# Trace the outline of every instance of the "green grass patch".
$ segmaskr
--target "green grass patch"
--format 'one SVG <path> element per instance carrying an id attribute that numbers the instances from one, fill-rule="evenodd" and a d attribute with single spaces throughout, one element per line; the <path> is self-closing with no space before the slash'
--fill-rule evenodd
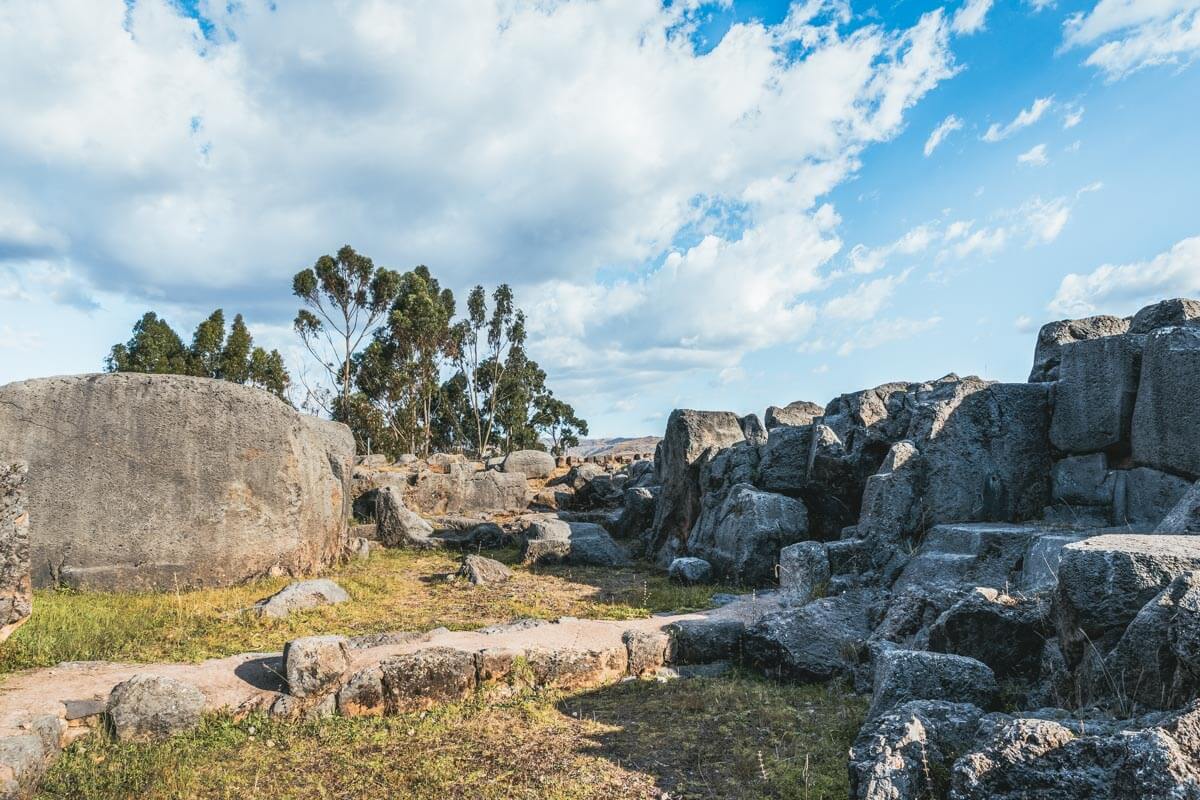
<path id="1" fill-rule="evenodd" d="M 284 620 L 257 619 L 243 611 L 287 584 L 289 579 L 272 579 L 235 587 L 166 593 L 81 593 L 46 590 L 35 592 L 33 617 L 0 648 L 0 673 L 76 660 L 155 661 L 193 661 L 251 651 L 278 651 L 288 640 L 307 635 L 334 633 L 350 635 L 402 630 L 422 631 L 441 626 L 456 629 L 470 629 L 526 617 L 553 619 L 564 616 L 616 619 L 639 618 L 653 612 L 697 610 L 708 607 L 714 591 L 734 591 L 730 586 L 680 587 L 641 564 L 619 569 L 603 568 L 542 567 L 534 570 L 514 565 L 515 578 L 502 585 L 475 587 L 463 581 L 446 582 L 441 577 L 456 570 L 459 558 L 450 552 L 377 551 L 368 562 L 347 565 L 328 574 L 351 594 L 351 602 L 294 614 Z M 516 558 L 515 549 L 488 554 L 512 565 Z"/>
<path id="2" fill-rule="evenodd" d="M 836 686 L 791 686 L 771 682 L 740 672 L 723 677 L 669 682 L 628 682 L 575 694 L 530 693 L 497 705 L 474 701 L 419 714 L 382 719 L 332 719 L 304 724 L 275 722 L 258 715 L 237 722 L 225 716 L 211 717 L 197 732 L 157 745 L 123 745 L 101 737 L 75 744 L 49 772 L 38 798 L 87 798 L 91 800 L 194 798 L 365 798 L 369 797 L 585 800 L 616 798 L 722 798 L 822 800 L 847 796 L 846 753 L 864 713 L 865 703 Z"/>

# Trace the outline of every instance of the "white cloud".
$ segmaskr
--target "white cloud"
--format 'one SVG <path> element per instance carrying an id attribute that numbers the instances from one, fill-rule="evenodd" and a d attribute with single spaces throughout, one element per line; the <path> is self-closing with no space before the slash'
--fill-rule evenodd
<path id="1" fill-rule="evenodd" d="M 888 303 L 896 288 L 906 280 L 911 270 L 907 270 L 898 274 L 862 283 L 849 292 L 831 299 L 823 305 L 822 314 L 826 317 L 839 320 L 851 320 L 861 322 L 873 319 Z"/>
<path id="2" fill-rule="evenodd" d="M 1070 274 L 1063 278 L 1055 295 L 1047 307 L 1054 313 L 1075 317 L 1101 313 L 1121 314 L 1130 313 L 1145 305 L 1167 297 L 1194 296 L 1200 294 L 1200 236 L 1181 240 L 1169 250 L 1147 261 L 1121 265 L 1106 264 L 1087 274 Z"/>
<path id="3" fill-rule="evenodd" d="M 1116 80 L 1138 70 L 1155 65 L 1189 63 L 1200 53 L 1200 0 L 1099 0 L 1089 13 L 1075 13 L 1064 22 L 1064 48 L 1094 48 L 1084 63 L 1101 70 L 1109 81 Z"/>
<path id="4" fill-rule="evenodd" d="M 1014 326 L 1018 332 L 1025 333 L 1029 333 L 1039 329 L 1036 323 L 1029 315 L 1019 315 L 1014 321 Z"/>
<path id="5" fill-rule="evenodd" d="M 924 146 L 924 155 L 927 157 L 931 156 L 938 146 L 953 132 L 959 130 L 963 127 L 963 121 L 955 115 L 951 114 L 944 119 L 932 132 L 928 138 Z"/>
<path id="6" fill-rule="evenodd" d="M 951 250 L 956 258 L 961 259 L 974 256 L 988 257 L 996 254 L 1004 247 L 1008 240 L 1008 232 L 1003 226 L 994 228 L 982 228 L 972 233 L 952 247 Z"/>
<path id="7" fill-rule="evenodd" d="M 1005 125 L 994 123 L 990 126 L 983 136 L 983 140 L 989 142 L 997 142 L 1007 138 L 1018 131 L 1036 123 L 1053 106 L 1053 97 L 1035 99 L 1029 109 L 1022 109 L 1011 122 Z"/>
<path id="8" fill-rule="evenodd" d="M 859 350 L 873 349 L 888 343 L 909 339 L 935 327 L 942 321 L 937 315 L 926 319 L 898 318 L 882 320 L 859 329 L 852 338 L 845 341 L 838 350 L 838 355 L 845 357 Z"/>
<path id="9" fill-rule="evenodd" d="M 1050 162 L 1046 152 L 1046 145 L 1043 143 L 1035 146 L 1017 156 L 1018 163 L 1036 167 L 1044 166 Z"/>
<path id="10" fill-rule="evenodd" d="M 973 34 L 985 28 L 986 16 L 993 4 L 993 0 L 965 0 L 964 4 L 955 14 L 952 21 L 952 28 L 955 33 L 963 35 Z"/>
<path id="11" fill-rule="evenodd" d="M 925 251 L 938 238 L 939 234 L 933 224 L 923 224 L 912 228 L 891 244 L 873 248 L 860 244 L 854 246 L 849 253 L 852 271 L 861 274 L 868 274 L 878 271 L 886 266 L 888 259 L 895 255 L 915 255 Z"/>
<path id="12" fill-rule="evenodd" d="M 1064 196 L 1044 203 L 1039 197 L 1027 203 L 1023 208 L 1026 224 L 1030 234 L 1030 244 L 1049 243 L 1058 238 L 1070 218 L 1071 206 Z"/>
<path id="13" fill-rule="evenodd" d="M 1081 122 L 1084 114 L 1084 107 L 1069 108 L 1064 115 L 1063 128 L 1064 130 L 1073 128 Z"/>
<path id="14" fill-rule="evenodd" d="M 1035 13 L 1055 6 L 1055 0 L 1026 0 L 1027 4 L 1032 8 Z"/>

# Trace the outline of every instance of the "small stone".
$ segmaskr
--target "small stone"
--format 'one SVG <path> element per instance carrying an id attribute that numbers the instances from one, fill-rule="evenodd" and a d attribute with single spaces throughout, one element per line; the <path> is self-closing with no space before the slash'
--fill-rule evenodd
<path id="1" fill-rule="evenodd" d="M 512 572 L 505 565 L 498 561 L 478 555 L 471 554 L 464 557 L 457 576 L 465 579 L 474 585 L 480 585 L 502 583 L 512 578 Z"/>
<path id="2" fill-rule="evenodd" d="M 158 741 L 195 728 L 199 725 L 205 705 L 204 695 L 194 686 L 172 678 L 143 674 L 138 674 L 117 685 L 110 694 L 106 707 L 114 735 L 121 741 L 144 742 Z"/>
<path id="3" fill-rule="evenodd" d="M 673 560 L 668 569 L 669 579 L 675 582 L 687 585 L 707 583 L 712 580 L 712 565 L 704 559 L 693 557 L 680 557 Z"/>
<path id="4" fill-rule="evenodd" d="M 293 612 L 346 602 L 350 599 L 349 594 L 331 579 L 311 579 L 292 583 L 273 595 L 258 602 L 252 610 L 259 616 L 274 618 L 284 618 Z"/>
<path id="5" fill-rule="evenodd" d="M 298 697 L 309 697 L 321 695 L 338 683 L 349 668 L 350 660 L 347 640 L 341 636 L 314 636 L 293 640 L 285 645 L 283 656 L 290 695 Z"/>

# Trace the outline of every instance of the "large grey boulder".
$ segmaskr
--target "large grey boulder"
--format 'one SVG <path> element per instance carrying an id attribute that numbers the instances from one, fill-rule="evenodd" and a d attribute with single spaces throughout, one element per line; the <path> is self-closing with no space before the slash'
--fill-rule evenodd
<path id="1" fill-rule="evenodd" d="M 510 453 L 504 458 L 500 468 L 503 472 L 523 475 L 527 478 L 547 478 L 555 471 L 556 463 L 554 456 L 547 452 L 535 450 L 521 450 Z"/>
<path id="2" fill-rule="evenodd" d="M 721 449 L 746 440 L 738 416 L 730 412 L 717 412 L 676 409 L 670 414 L 663 440 L 658 445 L 655 458 L 656 476 L 662 487 L 647 548 L 648 554 L 657 557 L 661 551 L 683 546 L 699 514 L 701 495 L 699 484 L 700 469 Z"/>
<path id="3" fill-rule="evenodd" d="M 1135 334 L 1147 334 L 1164 327 L 1200 324 L 1200 301 L 1190 299 L 1177 298 L 1166 300 L 1144 307 L 1133 316 L 1129 332 Z"/>
<path id="4" fill-rule="evenodd" d="M 1013 676 L 1030 680 L 1037 676 L 1048 631 L 1048 607 L 1036 597 L 1014 597 L 989 588 L 976 588 L 940 615 L 929 630 L 929 648 L 934 651 L 965 656 L 986 664 L 1000 681 Z"/>
<path id="5" fill-rule="evenodd" d="M 144 674 L 137 674 L 113 688 L 106 703 L 106 710 L 112 731 L 118 740 L 129 742 L 147 742 L 158 741 L 195 728 L 199 724 L 205 705 L 205 697 L 196 687 L 173 678 Z"/>
<path id="6" fill-rule="evenodd" d="M 525 564 L 541 564 L 564 563 L 582 566 L 596 566 L 615 567 L 628 563 L 629 557 L 627 553 L 602 526 L 594 523 L 567 522 L 553 518 L 541 518 L 533 521 L 525 530 L 520 559 Z"/>
<path id="7" fill-rule="evenodd" d="M 771 406 L 767 408 L 764 420 L 765 426 L 768 431 L 780 426 L 800 426 L 809 425 L 818 417 L 822 416 L 826 412 L 823 406 L 807 401 L 795 401 L 784 407 Z"/>
<path id="8" fill-rule="evenodd" d="M 881 599 L 879 593 L 869 590 L 851 590 L 837 596 L 820 598 L 799 608 L 787 609 L 767 615 L 747 628 L 742 644 L 746 662 L 772 675 L 807 681 L 821 681 L 852 674 L 865 658 L 876 607 Z"/>
<path id="9" fill-rule="evenodd" d="M 805 604 L 825 593 L 831 577 L 830 564 L 825 544 L 814 541 L 803 541 L 782 548 L 779 554 L 779 581 L 781 590 L 791 603 Z"/>
<path id="10" fill-rule="evenodd" d="M 380 663 L 386 710 L 390 713 L 406 713 L 424 710 L 436 705 L 464 700 L 473 692 L 477 684 L 475 653 L 447 647 L 434 647 L 391 657 Z"/>
<path id="11" fill-rule="evenodd" d="M 1200 482 L 1191 486 L 1162 520 L 1156 528 L 1156 533 L 1200 533 Z"/>
<path id="12" fill-rule="evenodd" d="M 349 601 L 350 597 L 344 589 L 330 579 L 311 579 L 292 583 L 273 595 L 260 601 L 253 607 L 253 611 L 260 616 L 279 619 L 287 617 L 290 613 Z"/>
<path id="13" fill-rule="evenodd" d="M 849 760 L 850 796 L 853 800 L 913 800 L 943 796 L 947 776 L 956 759 L 971 748 L 980 719 L 985 713 L 974 705 L 934 700 L 919 700 L 905 703 L 866 723 L 854 741 Z"/>
<path id="14" fill-rule="evenodd" d="M 713 579 L 712 565 L 706 560 L 695 557 L 680 557 L 672 560 L 668 570 L 668 578 L 677 583 L 688 585 L 693 585 L 707 583 Z"/>
<path id="15" fill-rule="evenodd" d="M 106 374 L 39 379 L 0 386 L 0 463 L 27 462 L 33 585 L 63 585 L 111 590 L 154 589 L 231 584 L 270 574 L 311 572 L 336 561 L 345 546 L 349 509 L 349 483 L 355 443 L 347 427 L 299 413 L 265 391 L 225 381 L 174 375 Z"/>
<path id="16" fill-rule="evenodd" d="M 377 530 L 377 537 L 381 544 L 388 547 L 404 547 L 427 548 L 438 546 L 436 542 L 430 539 L 435 530 L 432 525 L 418 514 L 405 507 L 401 492 L 393 486 L 385 486 L 376 492 L 375 515 Z"/>
<path id="17" fill-rule="evenodd" d="M 739 484 L 731 488 L 720 505 L 710 506 L 707 502 L 687 541 L 687 552 L 711 563 L 717 574 L 747 585 L 762 585 L 773 581 L 781 547 L 807 538 L 808 530 L 807 512 L 802 502 L 782 495 L 760 491 L 748 484 Z"/>
<path id="18" fill-rule="evenodd" d="M 765 490 L 796 496 L 806 487 L 812 431 L 812 425 L 794 426 L 783 425 L 770 428 L 767 441 L 763 448 L 756 485 Z"/>
<path id="19" fill-rule="evenodd" d="M 1150 334 L 1144 350 L 1140 384 L 1133 417 L 1132 434 L 1133 458 L 1138 464 L 1192 478 L 1200 477 L 1200 404 L 1196 401 L 1195 376 L 1200 373 L 1200 327 L 1165 327 Z"/>
<path id="20" fill-rule="evenodd" d="M 1139 467 L 1124 472 L 1122 481 L 1124 493 L 1118 505 L 1119 511 L 1114 514 L 1113 524 L 1130 526 L 1143 530 L 1152 529 L 1162 523 L 1192 486 L 1192 482 L 1151 468 Z"/>
<path id="21" fill-rule="evenodd" d="M 873 695 L 867 718 L 874 719 L 911 700 L 941 700 L 990 708 L 997 698 L 998 686 L 993 671 L 983 663 L 971 658 L 955 655 L 923 651 L 897 650 L 882 650 L 876 657 Z"/>
<path id="22" fill-rule="evenodd" d="M 350 667 L 350 657 L 347 640 L 343 636 L 327 635 L 306 637 L 290 641 L 284 646 L 283 657 L 289 694 L 298 697 L 312 697 L 324 694 L 338 686 Z"/>
<path id="23" fill-rule="evenodd" d="M 1028 382 L 1050 382 L 1058 379 L 1062 347 L 1070 343 L 1123 334 L 1130 332 L 1130 319 L 1111 316 L 1103 315 L 1075 320 L 1062 320 L 1044 324 L 1038 333 L 1033 366 Z"/>
<path id="24" fill-rule="evenodd" d="M 1051 475 L 1051 498 L 1053 502 L 1073 506 L 1112 506 L 1113 500 L 1115 477 L 1107 466 L 1107 459 L 1104 453 L 1095 453 L 1088 455 L 1069 456 L 1054 463 Z"/>
<path id="25" fill-rule="evenodd" d="M 1119 335 L 1066 344 L 1062 348 L 1058 382 L 1055 389 L 1053 414 L 1050 430 L 1050 440 L 1055 447 L 1066 453 L 1091 453 L 1123 445 L 1127 451 L 1145 340 L 1145 336 Z"/>
<path id="26" fill-rule="evenodd" d="M 1161 535 L 1112 534 L 1093 537 L 1066 545 L 1062 551 L 1055 606 L 1054 621 L 1061 647 L 1069 665 L 1075 667 L 1090 649 L 1102 655 L 1115 645 L 1128 625 L 1143 607 L 1178 576 L 1200 568 L 1200 539 L 1189 536 Z"/>
<path id="27" fill-rule="evenodd" d="M 1036 718 L 997 719 L 993 725 L 980 728 L 985 740 L 957 761 L 952 769 L 950 797 L 956 800 L 1027 800 L 1031 798 L 1109 800 L 1192 800 L 1200 796 L 1200 766 L 1195 755 L 1200 747 L 1198 712 L 1195 704 L 1149 727 L 1134 723 L 1129 728 L 1092 735 L 1080 735 L 1096 727 Z"/>
<path id="28" fill-rule="evenodd" d="M 0 643 L 6 639 L 29 618 L 32 608 L 31 574 L 29 539 L 29 516 L 25 509 L 25 484 L 27 471 L 24 464 L 0 464 Z"/>
<path id="29" fill-rule="evenodd" d="M 428 515 L 488 513 L 525 510 L 529 501 L 529 484 L 524 474 L 502 472 L 495 470 L 471 471 L 452 464 L 445 473 L 419 469 L 406 484 L 404 492 L 404 505 L 414 511 Z"/>
<path id="30" fill-rule="evenodd" d="M 623 507 L 613 531 L 615 537 L 622 539 L 639 539 L 653 524 L 658 494 L 658 488 L 634 487 L 625 490 L 623 496 Z"/>
<path id="31" fill-rule="evenodd" d="M 756 414 L 750 414 L 740 418 L 739 420 L 746 442 L 752 445 L 757 446 L 765 443 L 767 439 L 767 430 L 762 423 Z"/>

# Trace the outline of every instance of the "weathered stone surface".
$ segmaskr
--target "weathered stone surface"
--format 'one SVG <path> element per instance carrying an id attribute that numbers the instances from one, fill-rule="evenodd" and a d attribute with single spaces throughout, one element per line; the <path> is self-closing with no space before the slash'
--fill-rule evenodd
<path id="1" fill-rule="evenodd" d="M 405 491 L 404 505 L 413 510 L 427 515 L 509 511 L 524 510 L 530 497 L 528 482 L 524 475 L 493 470 L 470 472 L 459 469 L 445 474 L 431 471 L 418 471 Z"/>
<path id="2" fill-rule="evenodd" d="M 24 464 L 0 464 L 0 643 L 6 639 L 29 618 L 32 608 L 31 569 L 29 535 L 29 515 L 26 510 L 25 485 L 27 471 Z"/>
<path id="3" fill-rule="evenodd" d="M 818 599 L 800 608 L 785 610 L 768 615 L 747 628 L 742 645 L 746 661 L 770 674 L 801 680 L 824 680 L 850 674 L 866 656 L 867 641 L 871 633 L 873 607 L 881 599 L 877 593 L 865 590 L 852 590 L 836 596 Z"/>
<path id="4" fill-rule="evenodd" d="M 194 728 L 199 724 L 205 703 L 204 695 L 194 686 L 171 678 L 139 674 L 115 686 L 107 700 L 106 709 L 113 733 L 120 741 L 146 742 L 157 741 Z"/>
<path id="5" fill-rule="evenodd" d="M 668 576 L 670 580 L 687 585 L 701 584 L 711 582 L 713 578 L 713 572 L 712 565 L 706 560 L 696 557 L 680 557 L 672 560 L 668 570 Z"/>
<path id="6" fill-rule="evenodd" d="M 283 657 L 289 693 L 297 697 L 310 697 L 322 695 L 338 685 L 350 666 L 348 642 L 343 636 L 328 635 L 306 637 L 290 641 L 284 646 Z"/>
<path id="7" fill-rule="evenodd" d="M 310 572 L 336 561 L 345 546 L 353 440 L 347 427 L 298 413 L 264 391 L 226 381 L 173 375 L 103 374 L 38 379 L 0 386 L 0 463 L 28 462 L 27 491 L 34 586 L 65 585 L 95 589 L 175 588 L 182 586 L 230 584 L 269 574 Z"/>
<path id="8" fill-rule="evenodd" d="M 313 579 L 291 583 L 275 594 L 255 604 L 253 611 L 262 617 L 283 618 L 294 612 L 348 601 L 350 597 L 338 584 L 329 579 Z"/>
<path id="9" fill-rule="evenodd" d="M 337 694 L 337 709 L 340 714 L 347 717 L 364 716 L 382 716 L 386 711 L 385 694 L 383 683 L 383 672 L 380 666 L 376 664 L 365 668 L 351 676 Z"/>
<path id="10" fill-rule="evenodd" d="M 1070 343 L 1123 334 L 1130 332 L 1130 319 L 1111 316 L 1102 315 L 1075 320 L 1061 320 L 1043 325 L 1039 332 L 1035 352 L 1034 363 L 1028 382 L 1044 382 L 1058 380 L 1062 346 Z"/>
<path id="11" fill-rule="evenodd" d="M 623 634 L 622 639 L 627 649 L 628 667 L 629 674 L 635 676 L 652 675 L 667 663 L 671 642 L 669 634 L 662 631 L 651 631 L 636 629 L 630 629 Z"/>
<path id="12" fill-rule="evenodd" d="M 812 430 L 812 425 L 795 426 L 783 425 L 770 429 L 767 441 L 763 447 L 758 479 L 756 485 L 765 490 L 796 496 L 806 487 Z"/>
<path id="13" fill-rule="evenodd" d="M 795 401 L 784 407 L 771 406 L 767 408 L 764 420 L 765 426 L 768 431 L 780 426 L 802 426 L 811 424 L 815 419 L 825 413 L 824 407 L 815 403 L 804 401 Z"/>
<path id="14" fill-rule="evenodd" d="M 906 702 L 862 726 L 850 753 L 850 797 L 854 800 L 913 800 L 944 797 L 950 769 L 957 758 L 971 747 L 983 711 L 973 705 L 932 700 Z"/>
<path id="15" fill-rule="evenodd" d="M 780 589 L 789 597 L 790 603 L 805 604 L 824 593 L 831 577 L 830 565 L 824 544 L 815 540 L 796 543 L 783 548 L 779 554 L 779 577 Z"/>
<path id="16" fill-rule="evenodd" d="M 743 432 L 746 442 L 753 446 L 757 446 L 765 443 L 767 439 L 767 430 L 763 425 L 759 418 L 756 414 L 750 414 L 739 418 L 739 422 Z"/>
<path id="17" fill-rule="evenodd" d="M 433 526 L 418 514 L 405 507 L 402 494 L 399 490 L 391 486 L 386 486 L 379 489 L 376 494 L 375 515 L 378 539 L 385 547 L 405 547 L 428 548 L 439 545 L 430 539 L 434 531 Z"/>
<path id="18" fill-rule="evenodd" d="M 705 463 L 721 449 L 746 440 L 738 419 L 732 412 L 713 412 L 677 409 L 669 417 L 663 440 L 659 443 L 655 459 L 656 474 L 662 488 L 648 545 L 648 554 L 655 556 L 670 542 L 681 548 L 691 531 L 700 510 L 699 474 Z"/>
<path id="19" fill-rule="evenodd" d="M 640 539 L 644 533 L 652 527 L 658 492 L 657 488 L 636 487 L 625 489 L 623 507 L 612 534 L 620 539 Z"/>
<path id="20" fill-rule="evenodd" d="M 778 494 L 760 491 L 748 484 L 739 484 L 731 488 L 720 505 L 705 502 L 703 511 L 687 541 L 687 550 L 691 554 L 709 561 L 717 574 L 748 585 L 762 585 L 773 581 L 780 548 L 808 537 L 807 511 L 801 501 Z"/>
<path id="21" fill-rule="evenodd" d="M 1133 460 L 1138 464 L 1193 478 L 1200 477 L 1200 403 L 1196 403 L 1195 376 L 1200 373 L 1200 327 L 1172 327 L 1159 329 L 1150 334 L 1144 350 L 1141 377 L 1133 418 L 1132 435 Z"/>
<path id="22" fill-rule="evenodd" d="M 1119 335 L 1071 343 L 1063 346 L 1058 381 L 1054 394 L 1054 406 L 1049 439 L 1058 450 L 1070 453 L 1088 453 L 1118 447 L 1128 452 L 1134 405 L 1138 390 L 1142 350 L 1145 344 L 1145 336 Z"/>
<path id="23" fill-rule="evenodd" d="M 1177 576 L 1200 568 L 1200 539 L 1188 536 L 1118 534 L 1099 536 L 1069 544 L 1063 548 L 1055 606 L 1054 622 L 1063 651 L 1071 668 L 1076 666 L 1090 647 L 1102 655 L 1113 646 L 1139 611 Z"/>
<path id="24" fill-rule="evenodd" d="M 1144 530 L 1158 526 L 1177 505 L 1192 485 L 1190 481 L 1154 469 L 1139 467 L 1127 471 L 1124 476 L 1124 501 L 1118 505 L 1122 515 L 1112 521 L 1117 525 L 1128 525 Z"/>
<path id="25" fill-rule="evenodd" d="M 551 518 L 534 520 L 525 531 L 521 557 L 522 563 L 533 564 L 564 562 L 577 565 L 606 566 L 618 566 L 629 562 L 628 554 L 612 538 L 602 526 L 592 523 L 570 523 Z"/>
<path id="26" fill-rule="evenodd" d="M 891 642 L 901 649 L 922 650 L 929 649 L 929 634 L 933 626 L 941 616 L 968 593 L 966 585 L 953 582 L 936 583 L 896 584 L 886 604 L 882 619 L 874 629 L 873 640 Z"/>
<path id="27" fill-rule="evenodd" d="M 556 464 L 554 456 L 547 452 L 535 450 L 522 450 L 510 453 L 505 457 L 501 465 L 501 470 L 506 473 L 514 473 L 523 475 L 527 478 L 547 478 L 555 471 Z"/>
<path id="28" fill-rule="evenodd" d="M 1138 311 L 1132 319 L 1129 332 L 1135 334 L 1147 334 L 1164 327 L 1200 324 L 1200 301 L 1191 299 L 1177 298 L 1162 301 L 1145 307 Z"/>
<path id="29" fill-rule="evenodd" d="M 671 641 L 668 659 L 675 664 L 701 664 L 733 659 L 740 654 L 742 639 L 747 626 L 737 619 L 704 618 L 693 620 L 682 620 L 668 626 L 667 631 Z"/>
<path id="30" fill-rule="evenodd" d="M 965 656 L 986 664 L 1000 681 L 1013 676 L 1030 680 L 1038 675 L 1048 625 L 1046 604 L 1034 598 L 1015 597 L 1003 594 L 994 589 L 977 588 L 953 605 L 936 620 L 929 632 L 929 648 L 934 651 Z"/>
<path id="31" fill-rule="evenodd" d="M 1095 800 L 1123 800 L 1130 798 L 1161 800 L 1190 800 L 1200 796 L 1200 770 L 1197 761 L 1197 712 L 1194 705 L 1153 727 L 1135 728 L 1102 735 L 1078 735 L 1080 731 L 1049 720 L 1022 718 L 996 722 L 983 746 L 960 758 L 953 768 L 951 795 L 954 800 L 1026 800 L 1034 797 L 1049 800 L 1073 800 L 1084 797 Z"/>
<path id="32" fill-rule="evenodd" d="M 874 675 L 874 689 L 871 706 L 868 711 L 868 719 L 875 719 L 903 703 L 913 700 L 939 700 L 976 705 L 982 708 L 990 708 L 995 700 L 998 688 L 994 673 L 984 664 L 974 659 L 961 656 L 923 651 L 887 650 L 877 654 Z"/>
<path id="33" fill-rule="evenodd" d="M 499 561 L 474 554 L 468 554 L 464 558 L 457 574 L 459 578 L 463 578 L 475 585 L 480 585 L 502 583 L 512 578 L 512 571 Z"/>
<path id="34" fill-rule="evenodd" d="M 592 687 L 620 680 L 627 673 L 628 657 L 626 646 L 596 649 L 592 648 L 573 648 L 565 649 L 531 648 L 524 654 L 535 686 L 568 690 Z"/>
<path id="35" fill-rule="evenodd" d="M 1054 463 L 1051 475 L 1051 495 L 1052 502 L 1083 506 L 1109 506 L 1113 503 L 1114 477 L 1107 467 L 1107 459 L 1104 453 L 1066 457 Z"/>
<path id="36" fill-rule="evenodd" d="M 1190 487 L 1171 510 L 1167 514 L 1155 529 L 1156 533 L 1200 533 L 1200 483 L 1196 483 Z"/>
<path id="37" fill-rule="evenodd" d="M 476 684 L 475 658 L 472 653 L 446 647 L 434 647 L 410 653 L 394 656 L 384 660 L 380 665 L 385 696 L 385 702 L 388 713 L 402 713 L 425 710 L 435 705 L 463 700 L 474 691 Z"/>

